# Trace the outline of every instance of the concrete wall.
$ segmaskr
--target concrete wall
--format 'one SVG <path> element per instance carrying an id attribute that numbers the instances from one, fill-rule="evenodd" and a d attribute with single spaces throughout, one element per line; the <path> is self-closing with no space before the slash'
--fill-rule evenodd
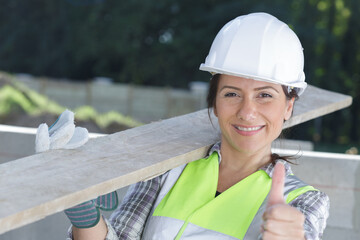
<path id="1" fill-rule="evenodd" d="M 300 148 L 302 157 L 298 161 L 299 165 L 294 165 L 293 169 L 296 175 L 306 182 L 327 193 L 331 200 L 330 216 L 328 220 L 328 225 L 326 229 L 324 239 L 329 240 L 347 240 L 359 239 L 360 233 L 360 156 L 356 155 L 334 154 L 320 153 L 308 151 L 312 149 L 311 143 L 282 140 L 275 145 L 275 147 L 287 148 L 296 150 L 287 150 L 282 154 L 298 154 Z M 35 240 L 43 240 L 47 239 L 58 240 L 64 240 L 69 223 L 64 213 L 58 213 L 32 224 L 8 232 L 4 234 L 0 235 L 0 240 L 16 240 L 20 239 Z M 12 160 L 35 153 L 33 149 L 35 137 L 32 133 L 34 129 L 27 134 L 12 132 L 5 132 L 0 130 L 0 163 Z M 123 196 L 127 188 L 119 189 L 119 196 Z"/>
<path id="2" fill-rule="evenodd" d="M 125 84 L 101 83 L 94 82 L 84 83 L 78 83 L 62 81 L 55 81 L 47 79 L 39 79 L 35 80 L 30 77 L 19 77 L 18 80 L 27 86 L 36 91 L 47 96 L 58 103 L 70 109 L 74 109 L 86 105 L 94 107 L 98 112 L 102 113 L 110 111 L 116 111 L 128 116 L 132 117 L 144 123 L 155 121 L 196 111 L 206 107 L 207 84 L 201 83 L 196 83 L 191 84 L 191 90 L 183 90 L 167 88 L 134 86 Z"/>
<path id="3" fill-rule="evenodd" d="M 300 165 L 293 167 L 295 174 L 303 180 L 318 189 L 327 193 L 330 199 L 330 215 L 328 221 L 328 226 L 325 232 L 324 239 L 336 239 L 347 240 L 360 239 L 360 155 L 353 156 L 342 154 L 322 154 L 318 155 L 312 152 L 308 152 L 301 157 Z"/>

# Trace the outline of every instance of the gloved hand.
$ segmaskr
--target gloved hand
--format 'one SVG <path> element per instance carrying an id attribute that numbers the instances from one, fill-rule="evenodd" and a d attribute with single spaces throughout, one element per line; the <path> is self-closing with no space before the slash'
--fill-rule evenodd
<path id="1" fill-rule="evenodd" d="M 118 204 L 118 199 L 117 192 L 115 191 L 98 197 L 97 199 L 91 200 L 75 206 L 64 211 L 67 216 L 73 225 L 79 228 L 89 228 L 95 226 L 99 222 L 100 218 L 100 210 L 111 211 L 117 208 Z"/>
<path id="2" fill-rule="evenodd" d="M 73 149 L 81 146 L 88 141 L 88 132 L 86 128 L 76 127 L 75 129 L 74 118 L 74 113 L 68 110 L 65 110 L 52 125 L 51 125 L 49 129 L 46 123 L 40 124 L 37 130 L 35 146 L 35 149 L 37 153 L 46 151 L 50 149 L 58 149 L 62 148 L 67 149 Z"/>
<path id="3" fill-rule="evenodd" d="M 37 130 L 35 145 L 35 149 L 37 153 L 46 151 L 52 149 L 73 149 L 81 146 L 88 141 L 88 133 L 87 128 L 75 127 L 74 120 L 74 113 L 66 109 L 49 129 L 46 123 L 40 124 Z M 73 225 L 79 228 L 89 228 L 94 226 L 100 221 L 100 210 L 110 211 L 116 209 L 118 205 L 118 197 L 116 191 L 100 196 L 96 199 L 88 201 L 65 210 L 65 213 Z"/>

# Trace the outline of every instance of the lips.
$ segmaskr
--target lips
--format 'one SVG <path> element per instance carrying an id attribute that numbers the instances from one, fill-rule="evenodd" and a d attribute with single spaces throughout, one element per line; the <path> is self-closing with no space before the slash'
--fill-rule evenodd
<path id="1" fill-rule="evenodd" d="M 256 131 L 262 128 L 263 126 L 250 127 L 246 127 L 236 126 L 234 127 L 241 131 L 251 132 L 252 131 Z"/>
<path id="2" fill-rule="evenodd" d="M 251 136 L 257 134 L 263 127 L 264 129 L 264 125 L 254 126 L 248 126 L 250 127 L 245 126 L 233 125 L 233 126 L 240 135 L 247 136 Z"/>

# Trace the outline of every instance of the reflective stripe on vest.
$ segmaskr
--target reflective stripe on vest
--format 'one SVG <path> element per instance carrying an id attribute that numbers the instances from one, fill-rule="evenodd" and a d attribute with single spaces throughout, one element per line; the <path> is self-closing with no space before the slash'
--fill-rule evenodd
<path id="1" fill-rule="evenodd" d="M 265 209 L 266 198 L 271 187 L 272 180 L 265 171 L 259 170 L 231 187 L 215 198 L 218 180 L 219 170 L 218 156 L 216 152 L 209 157 L 188 164 L 183 171 L 175 168 L 175 175 L 170 172 L 167 181 L 170 181 L 171 187 L 164 184 L 166 195 L 163 188 L 157 201 L 155 211 L 154 209 L 152 216 L 148 219 L 142 239 L 252 239 L 259 234 L 262 214 Z M 313 188 L 299 181 L 293 175 L 286 179 L 285 190 L 285 195 L 286 199 L 293 199 L 305 191 L 314 190 Z"/>

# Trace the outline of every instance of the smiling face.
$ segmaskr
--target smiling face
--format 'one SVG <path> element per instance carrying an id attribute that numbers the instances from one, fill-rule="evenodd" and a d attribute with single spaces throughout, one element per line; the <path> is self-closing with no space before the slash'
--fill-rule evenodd
<path id="1" fill-rule="evenodd" d="M 271 150 L 271 144 L 281 133 L 284 120 L 288 120 L 291 116 L 294 99 L 287 100 L 281 85 L 233 76 L 227 75 L 221 75 L 218 84 L 214 108 L 214 112 L 217 117 L 221 131 L 222 150 L 231 151 L 236 151 L 251 154 L 260 153 L 269 154 Z"/>

